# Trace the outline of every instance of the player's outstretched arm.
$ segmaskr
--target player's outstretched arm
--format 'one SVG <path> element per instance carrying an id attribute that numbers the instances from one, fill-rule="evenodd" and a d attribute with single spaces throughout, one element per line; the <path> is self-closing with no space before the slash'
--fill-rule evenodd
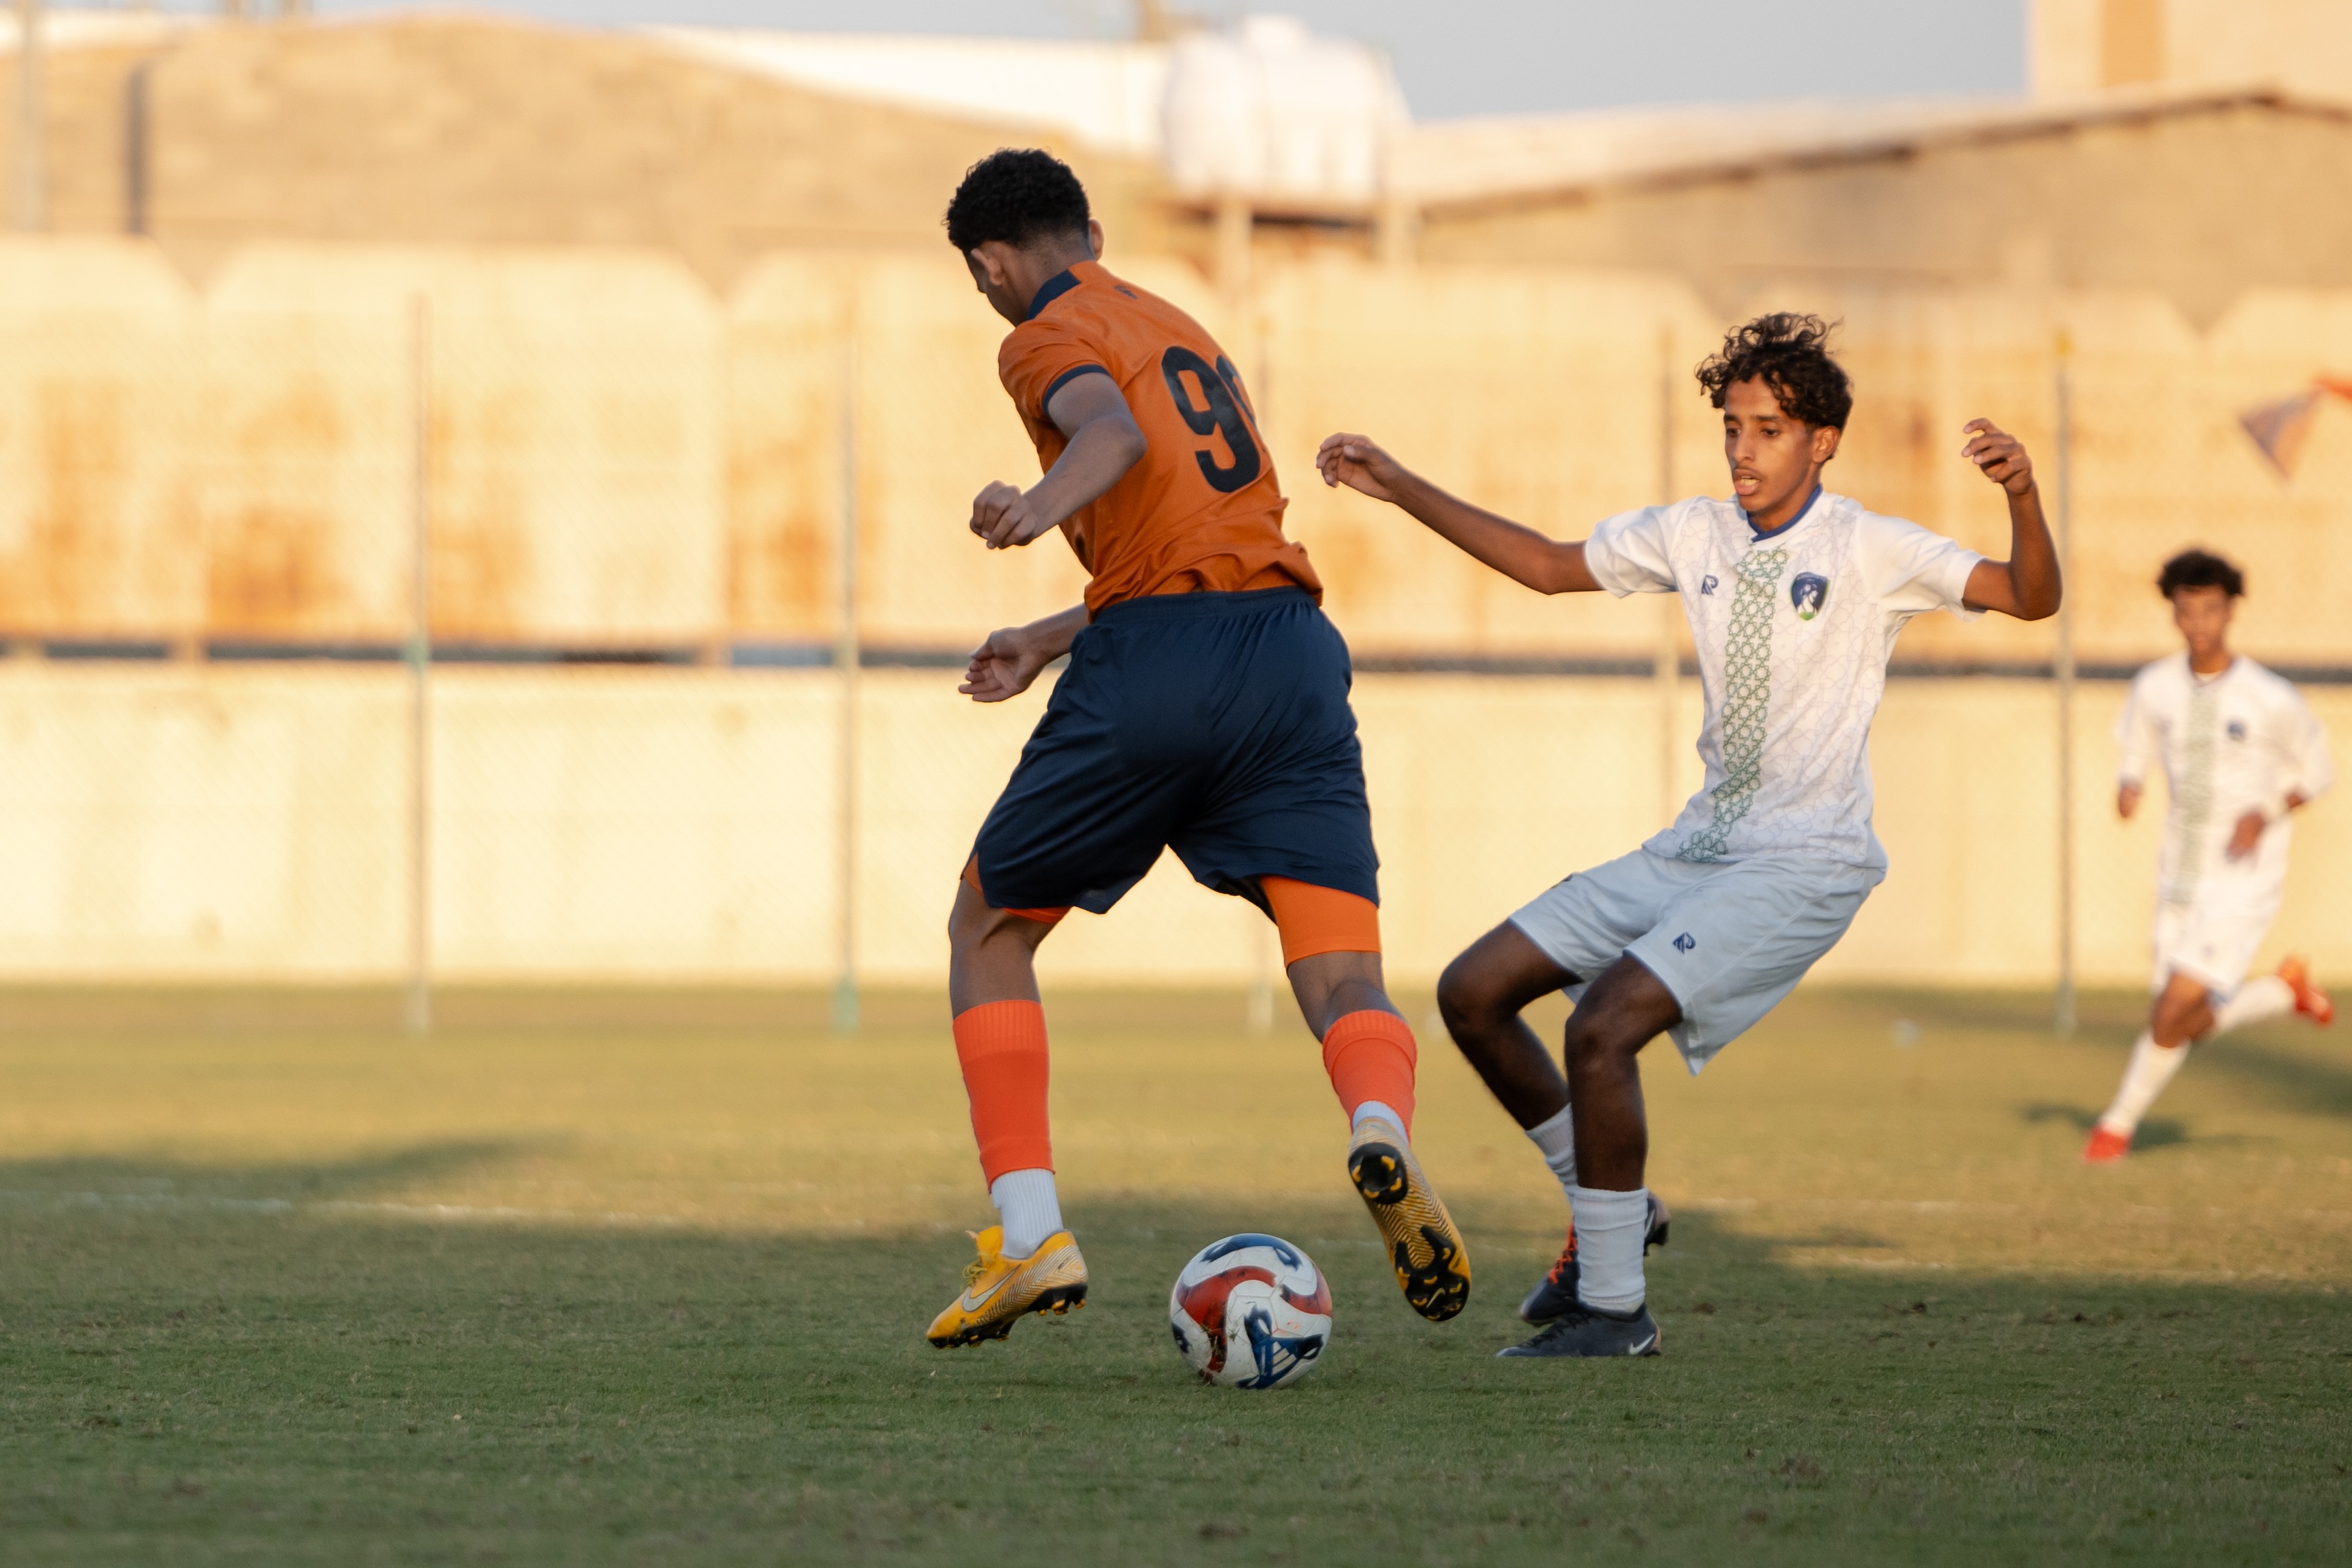
<path id="1" fill-rule="evenodd" d="M 1543 594 L 1599 591 L 1601 586 L 1586 565 L 1582 541 L 1563 543 L 1453 497 L 1406 468 L 1364 435 L 1341 433 L 1328 436 L 1318 452 L 1317 465 L 1327 486 L 1347 486 L 1374 498 L 1391 502 L 1478 560 Z"/>
<path id="2" fill-rule="evenodd" d="M 1146 454 L 1147 443 L 1117 383 L 1108 373 L 1086 373 L 1068 382 L 1046 402 L 1045 414 L 1069 441 L 1063 453 L 1039 482 L 1025 492 L 1009 483 L 992 483 L 974 498 L 971 528 L 992 549 L 1023 546 L 1054 528 L 1111 488 Z"/>
<path id="3" fill-rule="evenodd" d="M 1981 561 L 1971 570 L 1963 601 L 1972 610 L 1998 612 L 2028 621 L 2047 618 L 2059 609 L 2063 589 L 2055 546 L 2044 517 L 2030 457 L 2021 441 L 1980 417 L 1963 427 L 1970 437 L 1962 454 L 2006 492 L 2012 529 L 2011 557 L 2007 562 Z"/>
<path id="4" fill-rule="evenodd" d="M 993 632 L 971 653 L 967 673 L 959 691 L 979 703 L 1003 702 L 1026 690 L 1047 664 L 1067 652 L 1076 636 L 1089 623 L 1088 609 L 1082 604 L 1020 627 L 1002 629 Z"/>

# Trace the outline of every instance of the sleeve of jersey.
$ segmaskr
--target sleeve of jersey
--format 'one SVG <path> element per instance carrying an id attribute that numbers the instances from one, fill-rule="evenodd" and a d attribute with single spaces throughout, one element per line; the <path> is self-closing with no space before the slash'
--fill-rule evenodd
<path id="1" fill-rule="evenodd" d="M 1074 377 L 1092 371 L 1109 372 L 1105 356 L 1066 322 L 1034 320 L 1018 326 L 1006 339 L 1000 353 L 1000 380 L 1022 413 L 1037 424 L 1046 423 L 1045 403 Z"/>
<path id="2" fill-rule="evenodd" d="M 2129 687 L 2126 703 L 2116 724 L 2116 737 L 2119 746 L 2118 781 L 2121 785 L 2143 785 L 2155 761 L 2158 744 L 2144 690 L 2145 677 L 2136 678 Z"/>
<path id="3" fill-rule="evenodd" d="M 1669 549 L 1670 530 L 1669 508 L 1652 507 L 1615 515 L 1596 526 L 1584 544 L 1584 562 L 1601 587 L 1620 599 L 1636 592 L 1668 592 L 1676 590 Z"/>
<path id="4" fill-rule="evenodd" d="M 2298 695 L 2294 701 L 2294 717 L 2300 726 L 2293 768 L 2294 777 L 2287 785 L 2287 791 L 2299 796 L 2305 801 L 2315 800 L 2328 789 L 2335 780 L 2326 728 Z"/>
<path id="5" fill-rule="evenodd" d="M 1890 612 L 1907 616 L 1943 609 L 1971 621 L 1983 612 L 1968 609 L 1965 601 L 1968 580 L 1983 556 L 1918 525 L 1901 519 L 1866 515 L 1863 538 L 1880 601 Z"/>

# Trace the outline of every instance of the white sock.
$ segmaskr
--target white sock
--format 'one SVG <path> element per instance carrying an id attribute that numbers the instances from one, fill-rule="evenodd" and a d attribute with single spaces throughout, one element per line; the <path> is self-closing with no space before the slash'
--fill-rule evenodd
<path id="1" fill-rule="evenodd" d="M 2114 1102 L 2099 1120 L 2099 1126 L 2116 1134 L 2129 1135 L 2189 1055 L 2188 1044 L 2167 1048 L 2157 1044 L 2151 1032 L 2144 1030 L 2136 1041 L 2126 1070 Z"/>
<path id="2" fill-rule="evenodd" d="M 1405 1127 L 1404 1120 L 1393 1108 L 1382 1102 L 1372 1100 L 1360 1103 L 1350 1114 L 1350 1134 L 1368 1119 L 1378 1118 L 1386 1121 L 1402 1132 Z"/>
<path id="3" fill-rule="evenodd" d="M 2286 982 L 2276 975 L 2266 975 L 2246 981 L 2215 1014 L 2214 1035 L 2293 1012 L 2295 995 Z"/>
<path id="4" fill-rule="evenodd" d="M 1576 1185 L 1569 1192 L 1579 1240 L 1579 1299 L 1585 1306 L 1613 1313 L 1629 1314 L 1643 1307 L 1645 1298 L 1642 1249 L 1647 1224 L 1648 1195 L 1643 1187 L 1626 1192 L 1595 1189 Z"/>
<path id="5" fill-rule="evenodd" d="M 1064 1228 L 1053 1171 L 1042 1167 L 1003 1173 L 990 1186 L 990 1197 L 999 1213 L 1003 1229 L 1003 1255 L 1016 1259 L 1030 1257 L 1045 1239 Z"/>
<path id="6" fill-rule="evenodd" d="M 1526 1130 L 1526 1134 L 1538 1148 L 1546 1164 L 1571 1200 L 1576 1187 L 1576 1176 L 1571 1106 L 1563 1106 L 1560 1112 L 1536 1126 Z"/>

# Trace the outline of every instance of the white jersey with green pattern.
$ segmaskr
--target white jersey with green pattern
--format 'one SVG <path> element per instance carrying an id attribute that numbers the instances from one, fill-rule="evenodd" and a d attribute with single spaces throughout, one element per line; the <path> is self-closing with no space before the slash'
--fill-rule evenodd
<path id="1" fill-rule="evenodd" d="M 2137 674 L 2116 732 L 2122 749 L 2120 782 L 2143 787 L 2158 768 L 2167 776 L 2169 797 L 2159 869 L 2159 901 L 2179 905 L 2192 903 L 2220 868 L 2239 820 L 2249 811 L 2261 811 L 2270 821 L 2242 871 L 2283 879 L 2292 827 L 2284 808 L 2287 796 L 2314 800 L 2332 784 L 2333 772 L 2325 729 L 2290 682 L 2242 654 L 2220 673 L 2199 677 L 2182 652 L 2147 665 Z"/>
<path id="2" fill-rule="evenodd" d="M 1819 490 L 1797 520 L 1760 538 L 1735 502 L 1702 497 L 1621 514 L 1597 526 L 1584 549 L 1588 567 L 1611 593 L 1679 592 L 1696 644 L 1706 717 L 1696 747 L 1706 769 L 1704 787 L 1644 849 L 1686 862 L 1718 862 L 1780 854 L 1884 870 L 1886 858 L 1874 833 L 1867 739 L 1897 633 L 1913 615 L 1939 609 L 1962 613 L 1966 581 L 1981 556 L 1913 523 L 1870 513 L 1848 498 Z"/>

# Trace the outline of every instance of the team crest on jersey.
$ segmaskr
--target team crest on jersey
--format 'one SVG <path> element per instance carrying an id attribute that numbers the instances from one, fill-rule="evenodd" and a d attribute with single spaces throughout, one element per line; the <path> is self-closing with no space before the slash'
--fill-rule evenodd
<path id="1" fill-rule="evenodd" d="M 1790 583 L 1790 600 L 1799 618 L 1803 621 L 1811 621 L 1824 608 L 1829 583 L 1826 578 L 1817 573 L 1799 573 Z"/>
<path id="2" fill-rule="evenodd" d="M 2226 735 L 2231 742 L 2243 742 L 2247 737 L 2247 727 L 2242 720 L 2232 720 L 2226 726 Z"/>

